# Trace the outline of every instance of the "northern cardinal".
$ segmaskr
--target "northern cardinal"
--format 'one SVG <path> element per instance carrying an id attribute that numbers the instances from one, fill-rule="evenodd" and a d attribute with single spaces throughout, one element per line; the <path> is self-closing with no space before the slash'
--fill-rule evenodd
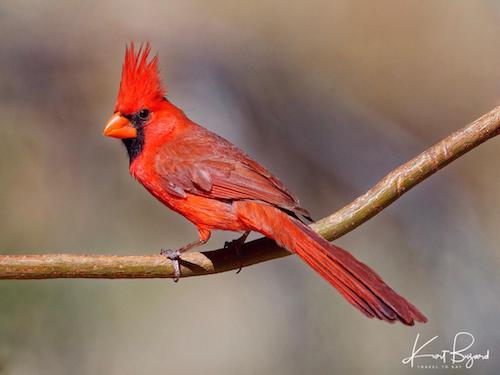
<path id="1" fill-rule="evenodd" d="M 158 72 L 158 56 L 149 59 L 150 47 L 149 42 L 136 52 L 133 44 L 126 48 L 119 91 L 114 113 L 104 129 L 104 135 L 122 139 L 130 159 L 130 173 L 155 197 L 168 207 L 190 220 L 198 229 L 200 239 L 166 255 L 177 262 L 180 253 L 207 242 L 213 229 L 226 230 L 244 233 L 239 242 L 243 242 L 250 231 L 260 232 L 291 252 L 296 254 L 333 286 L 354 306 L 367 316 L 390 322 L 399 321 L 407 325 L 413 325 L 415 321 L 426 322 L 426 317 L 415 307 L 391 289 L 377 274 L 346 251 L 329 243 L 303 223 L 300 218 L 310 218 L 308 212 L 300 206 L 296 197 L 274 176 L 266 169 L 228 141 L 188 119 L 184 113 L 167 99 Z M 180 272 L 176 263 L 177 279 Z"/>

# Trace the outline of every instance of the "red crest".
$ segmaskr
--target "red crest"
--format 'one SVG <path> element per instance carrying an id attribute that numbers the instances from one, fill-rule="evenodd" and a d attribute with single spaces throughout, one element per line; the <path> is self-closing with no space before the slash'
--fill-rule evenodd
<path id="1" fill-rule="evenodd" d="M 144 108 L 153 109 L 156 105 L 162 101 L 165 95 L 165 90 L 162 85 L 159 75 L 158 66 L 158 54 L 148 61 L 151 48 L 149 43 L 141 45 L 136 54 L 133 42 L 126 49 L 124 62 L 122 68 L 122 76 L 117 100 L 115 108 L 115 112 L 120 112 L 124 114 L 132 114 Z"/>

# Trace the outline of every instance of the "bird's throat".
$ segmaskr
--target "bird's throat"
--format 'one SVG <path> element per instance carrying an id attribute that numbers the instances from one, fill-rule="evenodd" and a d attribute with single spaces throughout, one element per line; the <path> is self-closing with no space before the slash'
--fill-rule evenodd
<path id="1" fill-rule="evenodd" d="M 129 156 L 130 162 L 130 164 L 142 153 L 144 145 L 144 132 L 143 128 L 139 127 L 141 128 L 137 128 L 137 136 L 136 138 L 132 138 L 124 139 L 122 140 L 127 150 Z"/>

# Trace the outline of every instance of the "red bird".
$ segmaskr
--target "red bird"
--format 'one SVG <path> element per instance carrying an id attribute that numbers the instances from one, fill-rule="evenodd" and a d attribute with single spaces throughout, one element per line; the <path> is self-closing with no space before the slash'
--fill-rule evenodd
<path id="1" fill-rule="evenodd" d="M 239 241 L 243 242 L 250 231 L 256 231 L 275 241 L 281 246 L 296 254 L 333 286 L 354 306 L 367 316 L 390 322 L 399 321 L 407 325 L 413 325 L 415 321 L 426 322 L 426 317 L 415 307 L 391 289 L 376 273 L 345 250 L 331 244 L 317 234 L 301 221 L 300 217 L 310 218 L 308 212 L 300 206 L 296 197 L 274 176 L 266 169 L 228 141 L 193 122 L 178 108 L 165 98 L 165 90 L 161 83 L 158 70 L 158 55 L 149 60 L 150 45 L 142 46 L 136 53 L 132 44 L 126 50 L 119 92 L 114 113 L 103 131 L 106 136 L 121 138 L 126 147 L 130 160 L 130 173 L 155 197 L 168 207 L 190 220 L 198 229 L 200 239 L 166 255 L 175 261 L 177 278 L 179 274 L 178 257 L 180 253 L 207 242 L 213 229 L 234 231 L 244 233 Z"/>

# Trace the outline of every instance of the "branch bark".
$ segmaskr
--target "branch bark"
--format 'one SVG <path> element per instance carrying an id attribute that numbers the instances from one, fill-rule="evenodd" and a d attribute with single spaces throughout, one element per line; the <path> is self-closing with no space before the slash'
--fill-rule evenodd
<path id="1" fill-rule="evenodd" d="M 312 224 L 312 228 L 326 239 L 331 241 L 351 231 L 380 212 L 406 192 L 451 162 L 484 142 L 500 133 L 500 106 L 451 135 L 391 172 L 363 195 L 333 214 Z M 59 254 L 45 255 L 0 255 L 0 279 L 39 279 L 62 278 L 174 278 L 174 270 L 172 262 L 164 256 L 159 255 L 141 256 L 115 256 Z M 262 238 L 245 244 L 241 255 L 236 253 L 232 247 L 206 252 L 195 252 L 183 254 L 181 264 L 181 277 L 211 274 L 239 269 L 242 265 L 247 266 L 291 255 L 288 251 L 277 246 L 272 240 Z"/>

